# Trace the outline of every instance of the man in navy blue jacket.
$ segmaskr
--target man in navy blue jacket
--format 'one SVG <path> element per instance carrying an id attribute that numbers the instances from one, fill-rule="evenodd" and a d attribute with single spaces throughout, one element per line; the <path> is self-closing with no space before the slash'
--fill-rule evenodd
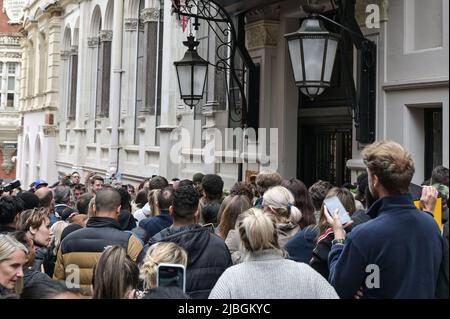
<path id="1" fill-rule="evenodd" d="M 151 238 L 162 230 L 172 225 L 173 221 L 172 217 L 169 212 L 169 209 L 173 202 L 173 191 L 170 187 L 160 190 L 162 191 L 158 194 L 157 203 L 160 210 L 160 214 L 159 215 L 144 219 L 140 221 L 139 226 L 145 229 L 146 234 L 144 241 L 147 242 Z"/>
<path id="2" fill-rule="evenodd" d="M 368 146 L 361 153 L 369 175 L 369 190 L 377 201 L 371 206 L 368 212 L 372 220 L 354 228 L 347 237 L 337 214 L 327 216 L 329 223 L 333 225 L 335 239 L 329 255 L 330 281 L 341 298 L 353 298 L 359 290 L 364 298 L 435 298 L 439 273 L 443 263 L 443 240 L 438 226 L 430 215 L 419 210 L 414 206 L 411 195 L 408 194 L 408 188 L 414 173 L 414 164 L 410 155 L 401 145 L 390 141 L 381 141 Z"/>

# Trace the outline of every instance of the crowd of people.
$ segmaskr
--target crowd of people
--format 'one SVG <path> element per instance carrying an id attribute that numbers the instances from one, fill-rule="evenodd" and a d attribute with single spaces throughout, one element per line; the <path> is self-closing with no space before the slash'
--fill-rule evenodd
<path id="1" fill-rule="evenodd" d="M 415 170 L 410 154 L 400 145 L 391 141 L 380 141 L 366 147 L 361 154 L 367 170 L 358 176 L 355 190 L 320 180 L 308 188 L 299 179 L 285 178 L 275 171 L 263 168 L 250 182 L 237 182 L 225 195 L 223 179 L 218 175 L 197 173 L 190 179 L 167 179 L 160 175 L 146 179 L 137 186 L 107 181 L 102 177 L 89 172 L 83 184 L 78 171 L 50 186 L 44 179 L 37 179 L 27 191 L 16 188 L 0 195 L 0 298 L 43 299 L 51 298 L 136 299 L 166 298 L 171 299 L 243 299 L 286 298 L 290 299 L 385 298 L 448 298 L 448 201 L 449 170 L 442 166 L 434 168 L 431 178 L 421 186 L 420 208 L 415 207 L 411 193 L 411 183 Z M 162 264 L 178 265 L 186 269 L 185 288 L 158 286 L 158 266 Z M 336 196 L 352 220 L 343 225 L 337 211 L 330 211 L 323 200 Z M 438 197 L 442 199 L 442 230 L 433 215 Z"/>

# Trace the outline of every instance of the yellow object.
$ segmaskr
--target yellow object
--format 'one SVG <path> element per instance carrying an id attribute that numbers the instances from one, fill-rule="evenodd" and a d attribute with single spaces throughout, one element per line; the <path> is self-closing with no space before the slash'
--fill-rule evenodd
<path id="1" fill-rule="evenodd" d="M 434 218 L 436 221 L 441 230 L 442 230 L 443 225 L 442 224 L 442 198 L 438 197 L 436 203 L 435 208 L 433 212 Z M 415 206 L 419 209 L 421 209 L 420 200 L 415 200 L 414 202 Z"/>

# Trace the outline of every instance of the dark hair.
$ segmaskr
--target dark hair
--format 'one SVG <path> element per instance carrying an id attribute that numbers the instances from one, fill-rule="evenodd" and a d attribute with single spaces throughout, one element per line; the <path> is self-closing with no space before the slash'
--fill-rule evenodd
<path id="1" fill-rule="evenodd" d="M 156 176 L 152 178 L 149 183 L 149 190 L 157 189 L 161 189 L 165 188 L 169 186 L 169 184 L 166 178 L 162 176 Z"/>
<path id="2" fill-rule="evenodd" d="M 78 183 L 79 184 L 75 184 L 74 187 L 75 190 L 79 190 L 85 192 L 86 192 L 86 186 L 84 184 Z"/>
<path id="3" fill-rule="evenodd" d="M 54 199 L 56 204 L 68 204 L 70 200 L 70 193 L 71 195 L 70 187 L 66 186 L 58 186 L 53 189 L 54 194 Z"/>
<path id="4" fill-rule="evenodd" d="M 441 165 L 434 168 L 432 172 L 431 181 L 432 184 L 437 184 L 435 183 L 443 184 L 449 186 L 449 169 Z"/>
<path id="5" fill-rule="evenodd" d="M 38 196 L 39 200 L 40 204 L 39 206 L 42 207 L 49 207 L 53 199 L 53 193 L 51 189 L 46 189 L 44 190 L 38 191 L 37 190 L 35 194 Z M 41 193 L 44 192 L 45 190 L 45 193 Z M 41 196 L 38 195 L 43 195 Z"/>
<path id="6" fill-rule="evenodd" d="M 78 198 L 76 206 L 77 209 L 80 214 L 87 214 L 88 212 L 89 204 L 92 199 L 95 196 L 91 193 L 87 193 L 80 195 Z"/>
<path id="7" fill-rule="evenodd" d="M 19 198 L 23 201 L 23 210 L 32 209 L 36 207 L 39 207 L 40 203 L 39 198 L 34 193 L 27 191 L 26 191 L 17 195 L 16 197 Z"/>
<path id="8" fill-rule="evenodd" d="M 122 187 L 117 189 L 121 197 L 121 210 L 125 210 L 131 212 L 131 206 L 130 202 L 131 200 L 131 196 L 128 192 L 128 190 Z"/>
<path id="9" fill-rule="evenodd" d="M 22 200 L 20 198 L 9 196 L 5 196 L 7 197 L 1 197 L 0 200 L 0 225 L 6 225 L 12 223 L 17 215 L 21 212 L 22 212 L 24 208 L 24 204 Z"/>
<path id="10" fill-rule="evenodd" d="M 20 299 L 51 299 L 55 298 L 58 294 L 69 293 L 82 295 L 78 289 L 72 289 L 67 287 L 64 281 L 48 280 L 43 281 L 35 281 L 30 285 L 25 287 L 20 295 Z"/>
<path id="11" fill-rule="evenodd" d="M 103 184 L 104 182 L 104 178 L 100 176 L 96 175 L 97 176 L 93 176 L 90 180 L 90 184 L 93 185 L 94 185 L 96 180 L 98 180 L 102 182 Z"/>
<path id="12" fill-rule="evenodd" d="M 151 289 L 148 290 L 142 298 L 143 299 L 190 299 L 190 296 L 184 293 L 180 288 L 173 286 L 169 286 L 167 287 L 158 287 Z"/>
<path id="13" fill-rule="evenodd" d="M 137 194 L 135 201 L 137 207 L 141 209 L 148 201 L 148 195 L 149 191 L 148 188 L 142 188 Z"/>
<path id="14" fill-rule="evenodd" d="M 120 225 L 122 230 L 126 231 L 130 231 L 136 227 L 136 221 L 134 217 L 129 211 L 123 210 L 119 213 L 118 217 L 118 221 Z"/>
<path id="15" fill-rule="evenodd" d="M 199 198 L 197 190 L 192 186 L 185 186 L 181 187 L 174 191 L 173 198 L 174 217 L 178 219 L 187 220 L 191 219 L 198 208 Z"/>
<path id="16" fill-rule="evenodd" d="M 116 189 L 112 188 L 105 188 L 107 189 L 102 189 L 97 192 L 95 198 L 95 202 L 96 212 L 110 212 L 114 211 L 119 207 L 121 202 L 121 198 L 120 194 Z"/>
<path id="17" fill-rule="evenodd" d="M 71 207 L 65 207 L 59 215 L 61 220 L 66 221 L 72 214 L 77 213 L 78 213 L 77 210 Z"/>
<path id="18" fill-rule="evenodd" d="M 99 261 L 95 267 L 92 280 L 93 288 L 93 299 L 124 299 L 128 289 L 136 289 L 139 283 L 139 270 L 137 265 L 129 257 L 125 248 L 116 245 L 107 247 L 100 257 Z"/>
<path id="19" fill-rule="evenodd" d="M 178 185 L 178 187 L 191 186 L 195 185 L 194 184 L 193 181 L 192 181 L 188 179 L 184 179 L 180 181 Z"/>
<path id="20" fill-rule="evenodd" d="M 306 187 L 304 183 L 297 179 L 293 178 L 291 179 L 282 181 L 280 185 L 291 191 L 295 201 L 295 205 L 302 213 L 302 218 L 299 223 L 301 229 L 302 229 L 310 225 L 316 225 L 316 220 L 314 214 L 315 209 L 312 201 L 311 196 Z"/>
<path id="21" fill-rule="evenodd" d="M 224 183 L 222 179 L 219 175 L 213 174 L 208 174 L 203 177 L 202 182 L 202 187 L 207 199 L 212 200 L 218 199 L 222 196 Z"/>
<path id="22" fill-rule="evenodd" d="M 213 201 L 206 204 L 201 210 L 201 214 L 203 218 L 204 223 L 207 224 L 212 224 L 217 227 L 218 221 L 218 215 L 220 208 L 221 204 L 217 201 Z"/>
<path id="23" fill-rule="evenodd" d="M 158 205 L 161 210 L 164 209 L 169 209 L 170 206 L 172 206 L 174 197 L 172 188 L 168 187 L 166 187 L 159 192 L 157 196 Z"/>
<path id="24" fill-rule="evenodd" d="M 308 190 L 311 196 L 312 202 L 315 210 L 318 211 L 320 210 L 324 199 L 331 188 L 333 188 L 332 184 L 330 182 L 326 181 L 319 180 L 311 186 Z"/>
<path id="25" fill-rule="evenodd" d="M 359 200 L 363 205 L 363 206 L 367 208 L 366 195 L 366 191 L 368 188 L 368 175 L 367 171 L 365 171 L 358 175 L 356 185 L 357 183 L 357 193 L 355 197 L 355 199 Z"/>
<path id="26" fill-rule="evenodd" d="M 247 197 L 251 203 L 252 202 L 254 196 L 251 188 L 250 187 L 250 186 L 243 182 L 236 182 L 233 186 L 230 191 L 230 195 L 242 195 L 247 196 Z"/>

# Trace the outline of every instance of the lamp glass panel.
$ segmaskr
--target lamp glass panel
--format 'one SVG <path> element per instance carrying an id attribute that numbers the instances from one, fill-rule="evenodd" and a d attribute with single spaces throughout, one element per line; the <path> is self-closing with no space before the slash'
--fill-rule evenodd
<path id="1" fill-rule="evenodd" d="M 303 81 L 303 67 L 301 57 L 301 50 L 300 43 L 301 39 L 297 38 L 293 39 L 288 40 L 289 51 L 295 80 L 297 82 Z"/>
<path id="2" fill-rule="evenodd" d="M 192 66 L 190 65 L 178 65 L 177 67 L 177 71 L 179 79 L 180 89 L 182 97 L 187 96 L 192 94 L 191 89 L 191 78 Z"/>
<path id="3" fill-rule="evenodd" d="M 201 97 L 203 94 L 206 79 L 207 69 L 207 65 L 195 65 L 194 68 L 194 76 L 193 95 Z"/>
<path id="4" fill-rule="evenodd" d="M 306 39 L 303 39 L 303 45 L 304 57 L 305 69 L 306 81 L 320 81 L 322 73 L 325 44 L 326 39 L 320 38 L 310 38 Z"/>
<path id="5" fill-rule="evenodd" d="M 328 82 L 330 82 L 332 74 L 335 59 L 337 50 L 338 41 L 333 39 L 328 39 L 328 44 L 326 56 L 325 65 L 324 77 L 323 81 Z"/>

